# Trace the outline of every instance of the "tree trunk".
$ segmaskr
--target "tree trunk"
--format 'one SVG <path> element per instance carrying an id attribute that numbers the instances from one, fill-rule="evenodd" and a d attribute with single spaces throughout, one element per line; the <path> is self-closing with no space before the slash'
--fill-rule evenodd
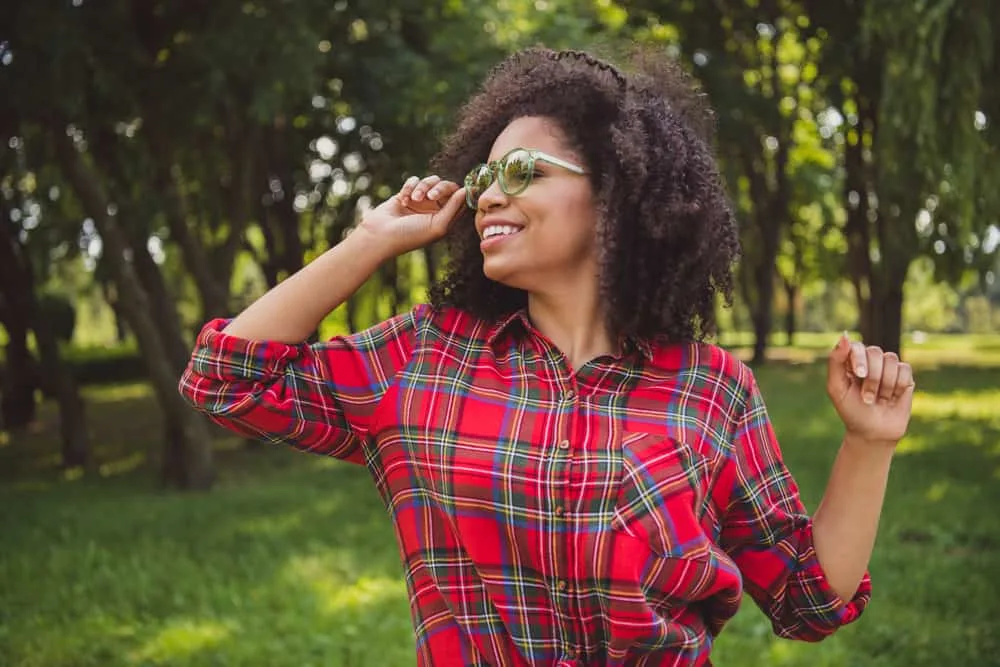
<path id="1" fill-rule="evenodd" d="M 64 467 L 88 466 L 90 462 L 89 457 L 89 441 L 84 402 L 80 394 L 79 387 L 69 367 L 62 361 L 57 341 L 49 322 L 36 307 L 33 327 L 40 354 L 40 360 L 43 377 L 51 379 L 59 408 L 62 451 L 62 463 Z"/>
<path id="2" fill-rule="evenodd" d="M 870 337 L 865 339 L 866 344 L 879 346 L 885 351 L 900 354 L 901 350 L 903 290 L 901 284 L 898 288 L 891 287 L 885 291 L 879 290 L 871 301 L 873 317 L 871 323 Z"/>
<path id="3" fill-rule="evenodd" d="M 359 330 L 357 322 L 357 307 L 356 298 L 352 295 L 346 300 L 344 305 L 345 309 L 345 314 L 348 331 L 353 334 L 358 332 Z"/>
<path id="4" fill-rule="evenodd" d="M 232 277 L 237 253 L 242 246 L 246 230 L 252 220 L 255 200 L 260 201 L 260 191 L 266 186 L 266 179 L 258 178 L 262 171 L 256 166 L 261 162 L 259 155 L 260 133 L 255 124 L 245 127 L 240 123 L 239 116 L 235 116 L 229 127 L 232 165 L 232 178 L 230 195 L 227 200 L 228 235 L 225 240 L 212 254 L 216 283 L 228 292 Z M 260 220 L 262 227 L 264 222 Z"/>
<path id="5" fill-rule="evenodd" d="M 872 340 L 872 294 L 874 281 L 872 260 L 870 254 L 869 208 L 868 201 L 869 190 L 861 140 L 854 144 L 848 143 L 845 149 L 845 197 L 847 217 L 844 232 L 847 243 L 847 264 L 858 307 L 858 327 L 863 340 Z M 856 198 L 856 203 L 852 203 L 852 198 Z"/>
<path id="6" fill-rule="evenodd" d="M 763 171 L 757 169 L 753 161 L 748 159 L 748 175 L 755 203 L 754 217 L 756 231 L 758 235 L 758 255 L 752 259 L 751 277 L 756 298 L 750 305 L 755 337 L 751 364 L 757 365 L 765 363 L 768 340 L 773 324 L 775 273 L 782 229 L 786 221 L 788 208 L 787 189 L 781 183 L 787 180 L 784 174 L 785 155 L 788 148 L 779 149 L 777 158 L 778 188 L 772 191 L 768 188 Z"/>
<path id="7" fill-rule="evenodd" d="M 426 266 L 428 278 L 428 284 L 433 284 L 437 277 L 438 268 L 435 253 L 431 246 L 427 246 L 423 248 L 423 254 Z"/>
<path id="8" fill-rule="evenodd" d="M 37 417 L 35 362 L 29 350 L 27 343 L 28 326 L 27 313 L 22 312 L 11 304 L 7 304 L 4 313 L 3 325 L 7 333 L 8 341 L 5 349 L 6 365 L 4 370 L 2 391 L 0 391 L 0 421 L 7 430 L 14 432 L 20 431 L 28 427 Z"/>
<path id="9" fill-rule="evenodd" d="M 167 287 L 161 271 L 150 254 L 144 240 L 132 238 L 129 246 L 133 258 L 132 265 L 151 306 L 150 314 L 158 328 L 170 362 L 178 376 L 182 373 L 190 356 L 190 348 L 185 342 L 174 298 Z"/>
<path id="10" fill-rule="evenodd" d="M 796 303 L 798 292 L 798 287 L 795 283 L 785 280 L 784 284 L 787 306 L 785 317 L 785 322 L 786 344 L 791 348 L 794 344 L 794 339 L 796 331 Z"/>
<path id="11" fill-rule="evenodd" d="M 754 338 L 753 353 L 750 363 L 754 365 L 766 364 L 768 340 L 773 325 L 773 283 L 765 287 L 758 280 L 758 306 L 752 314 L 754 329 Z M 765 301 L 769 305 L 763 305 Z"/>
<path id="12" fill-rule="evenodd" d="M 152 304 L 155 304 L 150 313 L 161 334 L 161 338 L 166 349 L 168 359 L 176 378 L 182 374 L 190 355 L 189 347 L 185 343 L 173 296 L 168 290 L 162 274 L 149 252 L 147 246 L 138 239 L 134 239 L 131 247 L 135 272 Z M 165 443 L 161 463 L 164 478 L 170 480 L 178 480 L 186 478 L 185 443 L 183 430 L 171 421 L 167 421 L 165 428 Z"/>
<path id="13" fill-rule="evenodd" d="M 189 227 L 186 207 L 177 183 L 170 175 L 167 167 L 158 165 L 158 175 L 159 187 L 166 192 L 166 218 L 171 237 L 179 246 L 185 266 L 194 279 L 202 304 L 203 319 L 207 320 L 218 317 L 224 317 L 230 314 L 228 303 L 228 284 L 221 285 L 213 271 L 207 254 Z"/>
<path id="14" fill-rule="evenodd" d="M 396 257 L 384 263 L 380 271 L 383 282 L 382 290 L 388 290 L 390 297 L 390 317 L 399 313 L 404 298 L 399 269 L 400 258 Z"/>
<path id="15" fill-rule="evenodd" d="M 119 292 L 122 312 L 136 336 L 151 382 L 171 431 L 176 434 L 176 449 L 183 458 L 182 464 L 163 468 L 165 482 L 187 489 L 206 489 L 211 486 L 214 476 L 212 449 L 204 419 L 185 404 L 177 389 L 178 376 L 170 360 L 169 348 L 150 313 L 149 299 L 126 256 L 128 243 L 115 217 L 108 214 L 108 200 L 98 179 L 62 127 L 56 126 L 52 132 L 58 151 L 59 160 L 67 178 L 101 235 L 112 276 Z M 168 453 L 175 450 L 168 446 Z"/>
<path id="16" fill-rule="evenodd" d="M 871 318 L 870 337 L 865 339 L 866 344 L 879 346 L 885 351 L 901 355 L 902 331 L 902 310 L 904 298 L 904 285 L 910 262 L 910 259 L 902 248 L 898 248 L 888 260 L 883 264 L 876 287 L 870 300 Z"/>
<path id="17" fill-rule="evenodd" d="M 59 407 L 63 467 L 86 466 L 89 462 L 89 448 L 84 406 L 77 383 L 70 370 L 61 360 L 58 342 L 45 312 L 39 307 L 31 263 L 24 256 L 19 242 L 11 232 L 10 225 L 0 221 L 0 283 L 3 287 L 4 300 L 11 310 L 21 313 L 34 332 L 39 351 L 41 371 L 40 376 L 55 396 Z M 34 405 L 34 387 L 31 387 L 31 401 Z"/>

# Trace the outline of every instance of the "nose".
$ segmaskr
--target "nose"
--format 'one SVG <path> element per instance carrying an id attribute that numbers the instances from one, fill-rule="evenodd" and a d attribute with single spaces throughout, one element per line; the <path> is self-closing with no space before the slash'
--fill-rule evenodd
<path id="1" fill-rule="evenodd" d="M 477 206 L 480 212 L 488 212 L 504 206 L 507 202 L 507 196 L 500 187 L 498 179 L 494 179 L 488 188 L 480 194 Z"/>

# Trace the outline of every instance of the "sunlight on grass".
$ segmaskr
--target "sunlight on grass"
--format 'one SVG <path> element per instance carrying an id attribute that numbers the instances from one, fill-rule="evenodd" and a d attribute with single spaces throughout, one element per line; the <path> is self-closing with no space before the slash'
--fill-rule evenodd
<path id="1" fill-rule="evenodd" d="M 941 501 L 947 494 L 951 485 L 948 481 L 940 481 L 932 484 L 928 490 L 925 497 L 930 501 L 935 502 Z"/>
<path id="2" fill-rule="evenodd" d="M 297 557 L 290 560 L 286 567 L 284 575 L 292 586 L 307 588 L 315 593 L 322 611 L 329 613 L 341 612 L 345 609 L 359 610 L 383 602 L 397 602 L 402 605 L 406 605 L 407 597 L 405 583 L 400 579 L 391 579 L 383 577 L 361 577 L 353 581 L 346 580 L 342 573 L 331 572 L 330 565 L 331 557 L 326 554 L 322 556 Z"/>
<path id="3" fill-rule="evenodd" d="M 913 414 L 928 418 L 945 417 L 963 418 L 987 421 L 994 425 L 1000 426 L 1000 387 L 993 390 L 971 391 L 957 391 L 929 394 L 918 392 L 914 397 Z"/>
<path id="4" fill-rule="evenodd" d="M 90 387 L 86 388 L 85 393 L 85 398 L 89 401 L 104 402 L 114 402 L 129 399 L 145 398 L 153 395 L 152 388 L 148 383 L 134 382 L 136 383 L 128 383 Z"/>
<path id="5" fill-rule="evenodd" d="M 65 481 L 70 482 L 77 481 L 83 478 L 86 472 L 84 467 L 80 466 L 75 466 L 73 467 L 67 468 L 63 471 L 62 478 Z"/>
<path id="6" fill-rule="evenodd" d="M 986 349 L 979 349 L 971 347 L 957 347 L 944 349 L 936 348 L 927 348 L 916 346 L 903 347 L 902 358 L 913 365 L 928 369 L 944 368 L 950 365 L 962 363 L 975 363 L 979 365 L 995 366 L 1000 365 L 1000 349 L 996 348 Z"/>
<path id="7" fill-rule="evenodd" d="M 142 465 L 146 461 L 146 456 L 140 452 L 136 452 L 123 458 L 102 464 L 99 468 L 99 474 L 103 477 L 107 477 L 132 471 Z"/>
<path id="8" fill-rule="evenodd" d="M 899 454 L 910 454 L 936 448 L 946 448 L 958 442 L 987 449 L 985 453 L 1000 456 L 1000 388 L 993 390 L 976 391 L 958 390 L 942 393 L 917 393 L 914 398 L 913 420 L 922 420 L 924 425 L 913 429 L 900 443 L 897 450 Z M 949 421 L 948 439 L 941 438 L 940 428 L 931 428 Z"/>
<path id="9" fill-rule="evenodd" d="M 170 624 L 139 650 L 130 655 L 130 660 L 137 664 L 161 664 L 172 665 L 191 656 L 196 653 L 220 644 L 232 634 L 232 627 L 215 621 L 197 621 L 189 619 L 181 619 Z"/>
<path id="10" fill-rule="evenodd" d="M 814 667 L 823 667 L 844 664 L 846 657 L 843 650 L 826 651 L 820 654 L 809 644 L 788 642 L 775 642 L 770 644 L 766 657 L 760 656 L 759 663 L 769 665 L 795 665 L 808 664 Z"/>

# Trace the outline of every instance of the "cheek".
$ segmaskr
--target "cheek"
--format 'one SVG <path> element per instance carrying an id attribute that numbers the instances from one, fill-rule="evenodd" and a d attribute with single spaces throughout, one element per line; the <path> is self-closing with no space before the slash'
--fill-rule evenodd
<path id="1" fill-rule="evenodd" d="M 585 197 L 577 197 L 567 203 L 564 209 L 559 213 L 563 221 L 563 228 L 566 234 L 571 236 L 582 245 L 591 245 L 596 241 L 597 215 L 593 200 L 589 196 Z"/>
<path id="2" fill-rule="evenodd" d="M 551 192 L 546 198 L 535 203 L 534 209 L 539 217 L 548 219 L 555 223 L 549 226 L 559 229 L 560 233 L 568 233 L 575 237 L 582 236 L 593 236 L 596 229 L 597 215 L 596 204 L 589 188 L 572 187 Z"/>

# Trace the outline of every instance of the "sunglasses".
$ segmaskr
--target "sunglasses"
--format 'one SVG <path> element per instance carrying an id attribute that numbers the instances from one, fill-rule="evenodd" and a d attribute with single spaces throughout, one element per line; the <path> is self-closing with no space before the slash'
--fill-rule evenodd
<path id="1" fill-rule="evenodd" d="M 466 198 L 468 207 L 477 210 L 479 197 L 497 180 L 503 193 L 510 196 L 520 194 L 529 186 L 535 173 L 536 162 L 541 161 L 564 168 L 574 173 L 582 175 L 586 173 L 583 168 L 541 151 L 519 148 L 515 148 L 496 161 L 478 165 L 471 170 L 465 178 Z"/>

